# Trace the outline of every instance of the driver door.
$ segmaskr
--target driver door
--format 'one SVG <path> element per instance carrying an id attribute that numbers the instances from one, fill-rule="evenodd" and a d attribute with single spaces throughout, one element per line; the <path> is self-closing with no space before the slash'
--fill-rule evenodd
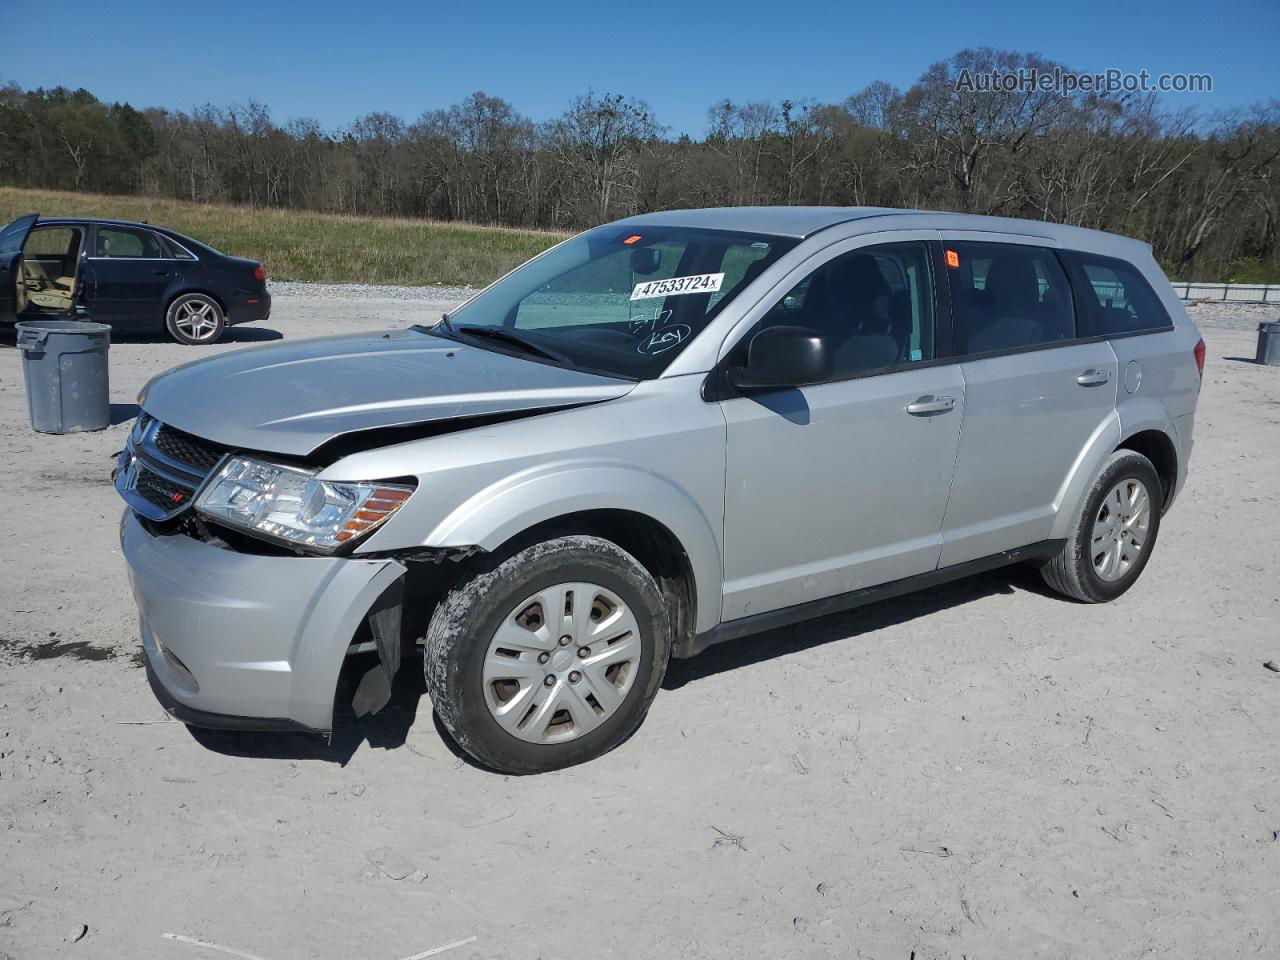
<path id="1" fill-rule="evenodd" d="M 24 306 L 24 291 L 18 288 L 23 281 L 23 265 L 22 252 L 28 235 L 38 219 L 38 214 L 33 213 L 19 217 L 0 231 L 0 322 L 14 322 Z"/>
<path id="2" fill-rule="evenodd" d="M 786 292 L 752 312 L 767 311 L 730 350 L 723 362 L 734 367 L 754 334 L 770 324 L 817 329 L 827 340 L 835 363 L 831 381 L 812 386 L 757 392 L 720 401 L 727 424 L 727 472 L 724 529 L 724 621 L 728 621 L 845 593 L 934 570 L 942 549 L 941 529 L 951 483 L 961 425 L 965 383 L 956 364 L 935 359 L 936 319 L 946 315 L 934 284 L 941 252 L 936 233 L 913 231 L 847 241 L 829 248 L 774 289 Z"/>

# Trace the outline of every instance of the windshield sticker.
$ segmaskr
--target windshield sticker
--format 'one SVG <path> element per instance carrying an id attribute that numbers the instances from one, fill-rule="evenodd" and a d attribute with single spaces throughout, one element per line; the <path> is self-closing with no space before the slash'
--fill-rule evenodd
<path id="1" fill-rule="evenodd" d="M 720 290 L 725 274 L 719 273 L 697 275 L 642 282 L 635 286 L 630 297 L 631 301 L 659 297 L 698 293 L 712 293 Z"/>
<path id="2" fill-rule="evenodd" d="M 672 324 L 657 330 L 642 341 L 637 348 L 638 352 L 649 356 L 658 355 L 678 346 L 691 335 L 691 328 L 684 324 Z"/>

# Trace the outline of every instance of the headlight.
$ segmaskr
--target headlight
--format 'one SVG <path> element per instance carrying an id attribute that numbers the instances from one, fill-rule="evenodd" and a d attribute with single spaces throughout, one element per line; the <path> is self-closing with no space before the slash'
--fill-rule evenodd
<path id="1" fill-rule="evenodd" d="M 410 496 L 414 488 L 394 484 L 337 482 L 317 479 L 314 472 L 232 455 L 202 491 L 195 504 L 198 513 L 216 521 L 268 538 L 328 553 L 369 533 L 392 515 Z"/>

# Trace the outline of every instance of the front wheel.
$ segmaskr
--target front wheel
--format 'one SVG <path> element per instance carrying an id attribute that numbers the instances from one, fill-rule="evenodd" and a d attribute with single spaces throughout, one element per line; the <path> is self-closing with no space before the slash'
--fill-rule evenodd
<path id="1" fill-rule="evenodd" d="M 1062 553 L 1041 568 L 1046 583 L 1057 592 L 1084 602 L 1097 603 L 1113 600 L 1128 590 L 1138 578 L 1148 561 L 1159 531 L 1163 490 L 1158 474 L 1148 458 L 1129 450 L 1118 450 L 1111 455 L 1084 499 Z"/>
<path id="2" fill-rule="evenodd" d="M 424 662 L 429 693 L 441 721 L 462 749 L 488 767 L 510 773 L 542 773 L 593 759 L 617 747 L 640 725 L 661 683 L 670 654 L 670 629 L 659 587 L 637 560 L 610 541 L 588 536 L 566 536 L 530 546 L 452 588 L 435 610 L 428 630 Z"/>
<path id="3" fill-rule="evenodd" d="M 222 337 L 226 327 L 224 312 L 218 302 L 208 295 L 200 293 L 189 293 L 175 298 L 166 312 L 166 329 L 173 339 L 182 344 L 205 344 L 214 343 Z"/>

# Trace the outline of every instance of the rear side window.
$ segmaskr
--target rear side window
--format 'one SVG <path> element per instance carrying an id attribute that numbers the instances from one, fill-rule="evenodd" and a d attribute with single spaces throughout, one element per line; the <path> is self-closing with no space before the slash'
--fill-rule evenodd
<path id="1" fill-rule="evenodd" d="M 193 254 L 184 247 L 175 241 L 163 235 L 157 235 L 167 257 L 180 260 L 192 260 L 196 259 Z"/>
<path id="2" fill-rule="evenodd" d="M 1169 328 L 1172 322 L 1157 294 L 1137 269 L 1125 261 L 1072 252 L 1065 257 L 1074 271 L 1080 304 L 1081 336 L 1107 336 Z"/>
<path id="3" fill-rule="evenodd" d="M 161 247 L 156 236 L 149 231 L 122 227 L 98 227 L 95 256 L 103 258 L 133 258 L 158 259 L 165 258 L 165 254 Z"/>
<path id="4" fill-rule="evenodd" d="M 946 249 L 947 271 L 952 299 L 955 335 L 955 353 L 965 355 L 1021 348 L 1071 339 L 1076 336 L 1071 289 L 1062 267 L 1052 250 L 1027 245 L 972 242 L 948 242 Z"/>

